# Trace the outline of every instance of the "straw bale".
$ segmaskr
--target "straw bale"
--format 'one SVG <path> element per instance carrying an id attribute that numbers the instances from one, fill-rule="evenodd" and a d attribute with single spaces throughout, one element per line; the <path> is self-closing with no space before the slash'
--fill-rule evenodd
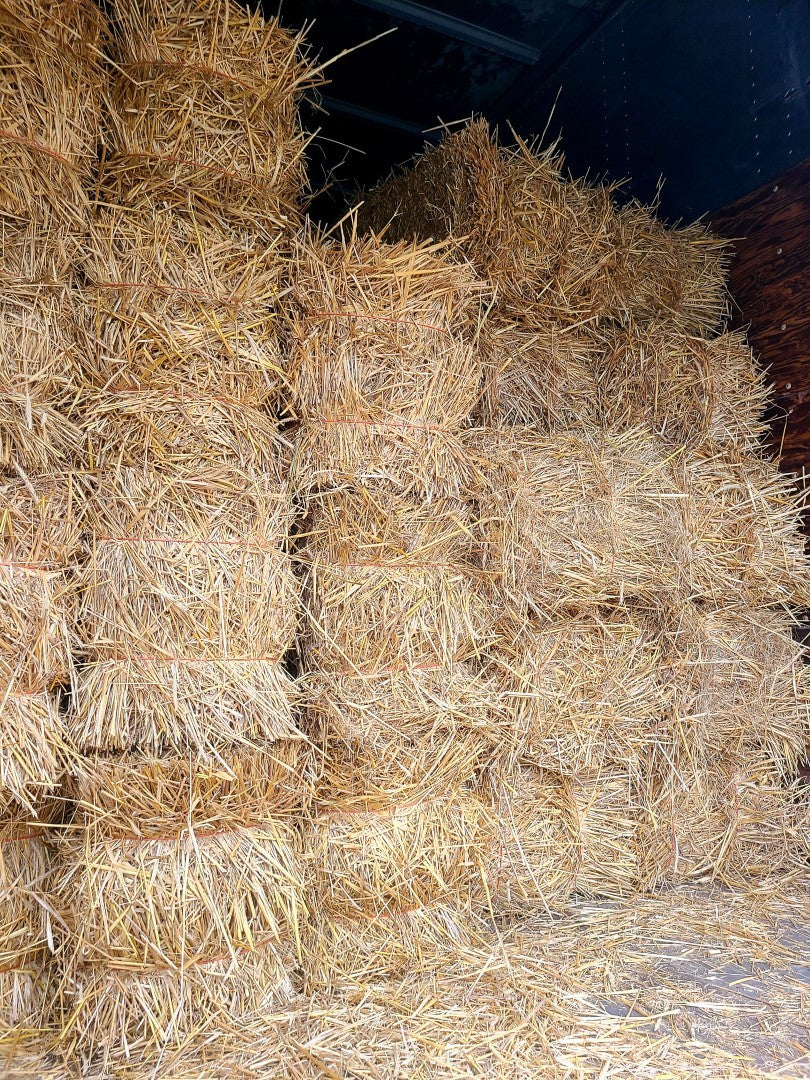
<path id="1" fill-rule="evenodd" d="M 542 151 L 518 139 L 515 147 L 499 147 L 486 122 L 479 119 L 418 156 L 412 165 L 368 194 L 359 214 L 362 228 L 386 231 L 388 239 L 440 239 L 453 235 L 480 275 L 497 286 L 499 313 L 533 328 L 544 320 L 565 327 L 591 320 L 653 318 L 664 314 L 695 334 L 714 331 L 726 310 L 725 276 L 727 259 L 722 244 L 698 224 L 673 231 L 657 221 L 650 210 L 633 203 L 617 211 L 611 188 L 564 177 L 562 158 L 554 145 Z"/>
<path id="2" fill-rule="evenodd" d="M 29 283 L 22 281 L 4 283 L 0 307 L 0 467 L 18 466 L 40 472 L 51 470 L 53 466 L 74 461 L 81 445 L 79 428 L 65 416 L 79 380 L 81 339 L 77 331 L 67 284 Z"/>
<path id="3" fill-rule="evenodd" d="M 655 209 L 632 202 L 618 210 L 615 216 L 612 240 L 619 256 L 613 283 L 612 313 L 614 317 L 631 321 L 662 317 L 677 323 L 690 333 L 707 336 L 716 332 L 728 314 L 729 306 L 726 284 L 729 256 L 726 242 L 712 235 L 704 225 L 696 223 L 684 227 L 670 228 L 655 217 Z"/>
<path id="4" fill-rule="evenodd" d="M 326 991 L 331 994 L 344 989 L 367 990 L 380 980 L 410 977 L 421 971 L 435 972 L 458 961 L 468 951 L 471 955 L 483 936 L 482 924 L 470 916 L 470 912 L 451 903 L 433 902 L 421 906 L 371 915 L 355 913 L 349 918 L 316 910 L 303 932 L 303 975 L 305 993 Z"/>
<path id="5" fill-rule="evenodd" d="M 435 903 L 470 905 L 472 894 L 482 892 L 482 883 L 492 864 L 492 853 L 497 843 L 496 826 L 484 803 L 465 788 L 451 788 L 443 793 L 406 805 L 370 799 L 366 808 L 327 803 L 308 825 L 305 835 L 305 847 L 311 853 L 314 906 L 321 912 L 344 917 L 382 917 Z"/>
<path id="6" fill-rule="evenodd" d="M 781 609 L 730 606 L 717 610 L 688 605 L 673 613 L 665 629 L 662 679 L 671 687 L 677 725 L 691 731 L 690 741 L 692 759 L 711 762 L 716 747 L 745 756 L 751 751 L 764 750 L 778 763 L 783 776 L 793 775 L 810 739 L 810 704 L 805 696 L 806 672 L 803 649 L 793 638 L 794 619 Z M 706 758 L 701 759 L 701 744 Z"/>
<path id="7" fill-rule="evenodd" d="M 567 181 L 562 174 L 562 159 L 554 146 L 542 151 L 520 140 L 515 148 L 500 147 L 485 121 L 475 121 L 416 158 L 413 166 L 369 194 L 360 212 L 361 226 L 381 231 L 388 224 L 387 237 L 441 240 L 453 235 L 477 271 L 498 288 L 498 309 L 508 317 L 531 319 L 542 307 L 543 318 L 570 325 L 602 313 L 608 269 L 616 254 L 611 242 L 614 214 L 610 188 L 592 188 L 580 181 Z"/>
<path id="8" fill-rule="evenodd" d="M 188 964 L 180 971 L 155 968 L 128 968 L 93 965 L 80 966 L 66 976 L 65 1000 L 72 1006 L 61 1036 L 66 1046 L 90 1053 L 130 1055 L 134 1048 L 140 1055 L 185 1045 L 194 1038 L 209 1039 L 238 1031 L 246 1022 L 266 1015 L 293 995 L 290 973 L 293 959 L 282 958 L 274 947 L 242 951 L 235 960 L 230 954 L 195 965 Z"/>
<path id="9" fill-rule="evenodd" d="M 597 364 L 599 344 L 592 334 L 577 325 L 559 328 L 552 323 L 538 326 L 506 321 L 495 309 L 482 330 L 481 345 L 486 365 L 483 405 L 480 411 L 482 422 L 488 426 L 531 424 L 544 431 L 564 430 L 586 421 L 600 421 L 599 376 Z"/>
<path id="10" fill-rule="evenodd" d="M 111 469 L 123 466 L 164 472 L 169 475 L 209 469 L 213 463 L 236 467 L 251 473 L 277 475 L 281 462 L 289 457 L 290 448 L 279 432 L 278 423 L 269 413 L 226 397 L 196 394 L 180 387 L 173 389 L 86 390 L 79 398 L 82 428 L 88 460 L 97 468 Z"/>
<path id="11" fill-rule="evenodd" d="M 296 491 L 305 496 L 313 491 L 334 489 L 348 486 L 388 488 L 407 498 L 442 497 L 462 497 L 481 482 L 480 470 L 476 469 L 461 434 L 426 424 L 413 425 L 409 422 L 380 421 L 369 411 L 358 413 L 355 419 L 303 422 L 294 434 L 290 476 Z"/>
<path id="12" fill-rule="evenodd" d="M 448 783 L 466 781 L 484 761 L 507 754 L 520 740 L 510 712 L 504 705 L 497 681 L 471 664 L 456 663 L 401 667 L 381 670 L 307 673 L 303 683 L 307 709 L 307 730 L 319 751 L 321 784 L 343 805 L 354 799 L 361 803 L 367 796 L 383 796 L 406 801 L 427 793 L 445 790 Z"/>
<path id="13" fill-rule="evenodd" d="M 688 497 L 682 502 L 686 543 L 684 571 L 691 594 L 722 606 L 726 600 L 764 606 L 779 603 L 806 606 L 810 600 L 810 564 L 804 550 L 804 539 L 799 530 L 803 500 L 792 477 L 779 472 L 777 462 L 737 451 L 704 447 L 683 455 L 678 470 L 678 482 Z"/>
<path id="14" fill-rule="evenodd" d="M 660 319 L 640 326 L 608 327 L 595 338 L 602 351 L 599 361 L 600 410 L 604 423 L 617 428 L 644 424 L 674 443 L 696 443 L 708 437 L 756 451 L 766 427 L 761 418 L 767 403 L 767 387 L 743 332 L 728 333 L 709 339 L 688 335 L 671 323 Z"/>
<path id="15" fill-rule="evenodd" d="M 26 298 L 33 293 L 33 286 L 40 286 L 39 293 L 46 295 L 61 292 L 60 300 L 67 308 L 71 301 L 70 287 L 75 284 L 71 276 L 72 261 L 77 257 L 76 237 L 62 229 L 45 230 L 35 223 L 21 223 L 0 217 L 0 283 L 4 296 L 11 298 L 19 294 Z"/>
<path id="16" fill-rule="evenodd" d="M 445 664 L 480 652 L 491 620 L 490 605 L 478 592 L 481 530 L 469 505 L 453 499 L 420 500 L 400 498 L 395 491 L 358 489 L 326 493 L 314 504 L 299 557 L 306 568 L 308 620 L 305 644 L 309 668 L 324 672 L 377 671 L 403 665 Z"/>
<path id="17" fill-rule="evenodd" d="M 123 0 L 116 4 L 119 73 L 112 83 L 109 137 L 125 187 L 152 186 L 151 198 L 185 199 L 214 216 L 252 210 L 279 222 L 292 214 L 306 180 L 304 154 L 308 139 L 299 126 L 298 107 L 303 92 L 319 82 L 318 74 L 304 54 L 302 37 L 289 35 L 275 19 L 266 19 L 229 0 L 175 0 L 167 4 Z"/>
<path id="18" fill-rule="evenodd" d="M 79 488 L 73 474 L 54 474 L 33 479 L 22 476 L 0 479 L 0 618 L 3 632 L 0 641 L 0 670 L 7 690 L 10 680 L 18 683 L 20 689 L 37 691 L 67 679 L 72 671 L 70 645 L 75 603 L 75 595 L 70 571 L 78 553 L 83 517 Z"/>
<path id="19" fill-rule="evenodd" d="M 650 883 L 644 860 L 644 837 L 649 828 L 650 816 L 645 786 L 639 782 L 634 770 L 615 765 L 590 773 L 583 771 L 568 780 L 568 788 L 576 817 L 577 839 L 577 862 L 574 883 L 574 893 L 584 897 L 619 898 L 631 895 Z"/>
<path id="20" fill-rule="evenodd" d="M 398 665 L 444 664 L 473 657 L 483 649 L 490 634 L 491 612 L 485 598 L 477 590 L 475 577 L 455 567 L 439 565 L 335 563 L 321 559 L 310 547 L 308 581 L 308 615 L 318 637 L 309 649 L 310 663 L 321 670 L 342 670 L 356 666 L 371 670 Z"/>
<path id="21" fill-rule="evenodd" d="M 103 33 L 103 15 L 91 0 L 71 0 L 39 4 L 17 0 L 5 0 L 0 7 L 0 142 L 3 159 L 3 181 L 0 187 L 0 213 L 22 221 L 35 221 L 44 228 L 78 227 L 88 204 L 83 182 L 95 162 L 102 81 L 100 41 Z"/>
<path id="22" fill-rule="evenodd" d="M 451 261 L 446 245 L 386 244 L 372 236 L 361 240 L 352 235 L 339 240 L 304 234 L 294 253 L 296 274 L 292 290 L 290 380 L 298 412 L 304 419 L 325 421 L 367 419 L 435 425 L 453 429 L 465 421 L 480 395 L 482 372 L 475 345 L 487 293 L 468 265 Z"/>
<path id="23" fill-rule="evenodd" d="M 300 811 L 309 794 L 305 787 L 308 747 L 302 739 L 275 741 L 255 750 L 224 750 L 215 761 L 204 762 L 173 755 L 155 756 L 134 752 L 108 757 L 83 757 L 74 764 L 66 791 L 77 805 L 79 819 L 98 822 L 106 835 L 163 837 L 179 822 L 189 829 L 207 834 L 230 827 L 248 828 L 265 816 Z"/>
<path id="24" fill-rule="evenodd" d="M 293 509 L 289 492 L 272 477 L 253 477 L 233 469 L 212 467 L 206 472 L 173 477 L 127 468 L 109 475 L 90 502 L 87 515 L 92 527 L 92 548 L 80 574 L 79 634 L 84 663 L 77 675 L 69 727 L 79 749 L 122 750 L 134 745 L 142 749 L 211 752 L 230 743 L 248 744 L 294 736 L 294 686 L 282 663 L 296 636 L 299 613 L 299 588 L 285 547 Z"/>
<path id="25" fill-rule="evenodd" d="M 650 745 L 658 740 L 671 741 L 671 725 L 667 722 L 672 690 L 661 678 L 661 648 L 656 639 L 656 626 L 639 613 L 624 608 L 602 613 L 598 611 L 546 621 L 522 621 L 512 616 L 504 619 L 492 649 L 494 667 L 500 674 L 504 697 L 514 728 L 524 733 L 523 749 L 537 767 L 563 773 L 594 771 L 609 762 L 620 762 L 640 770 Z"/>
<path id="26" fill-rule="evenodd" d="M 21 686 L 20 681 L 1 671 L 4 665 L 0 664 L 0 807 L 17 803 L 33 816 L 37 814 L 42 799 L 59 786 L 71 756 L 66 740 L 65 725 L 56 695 L 43 688 L 37 690 Z"/>
<path id="27" fill-rule="evenodd" d="M 65 949 L 70 965 L 89 963 L 129 969 L 169 968 L 175 970 L 227 957 L 237 966 L 241 950 L 277 951 L 280 966 L 298 938 L 298 922 L 305 914 L 305 888 L 296 823 L 285 816 L 266 816 L 253 824 L 200 831 L 181 818 L 164 817 L 165 835 L 119 835 L 103 818 L 93 819 L 85 809 L 74 828 L 59 839 L 59 859 L 54 870 L 53 903 L 66 927 Z"/>
<path id="28" fill-rule="evenodd" d="M 37 1027 L 43 1023 L 47 1006 L 44 985 L 44 975 L 47 957 L 47 925 L 45 893 L 50 869 L 50 857 L 41 827 L 18 816 L 4 815 L 0 827 L 0 1023 L 5 1025 Z"/>
<path id="29" fill-rule="evenodd" d="M 680 583 L 680 568 L 675 556 L 682 546 L 681 493 L 675 484 L 669 452 L 652 436 L 640 429 L 622 433 L 593 429 L 544 437 L 530 428 L 477 432 L 471 440 L 489 477 L 482 516 L 489 521 L 489 551 L 494 570 L 501 573 L 506 590 L 520 606 L 534 607 L 542 614 L 565 607 L 587 607 L 641 595 L 675 593 Z"/>
<path id="30" fill-rule="evenodd" d="M 156 207 L 149 215 L 120 207 L 98 207 L 81 266 L 87 283 L 83 291 L 84 315 L 95 341 L 89 376 L 93 383 L 111 391 L 138 389 L 177 392 L 223 398 L 259 407 L 271 404 L 278 395 L 283 378 L 276 321 L 271 311 L 280 297 L 282 265 L 279 246 L 255 235 L 230 233 Z"/>
<path id="31" fill-rule="evenodd" d="M 561 776 L 538 767 L 532 759 L 524 758 L 510 768 L 499 768 L 486 777 L 484 794 L 491 802 L 499 824 L 500 840 L 496 855 L 496 865 L 490 870 L 493 910 L 499 915 L 558 909 L 571 895 L 576 877 L 579 834 L 577 818 L 566 781 Z"/>
<path id="32" fill-rule="evenodd" d="M 717 877 L 733 887 L 740 887 L 753 880 L 772 877 L 801 867 L 801 852 L 797 845 L 801 818 L 797 812 L 796 787 L 785 783 L 778 765 L 767 753 L 727 754 L 722 748 L 707 762 L 682 757 L 651 774 L 652 821 L 646 831 L 646 860 L 661 881 L 671 884 Z"/>

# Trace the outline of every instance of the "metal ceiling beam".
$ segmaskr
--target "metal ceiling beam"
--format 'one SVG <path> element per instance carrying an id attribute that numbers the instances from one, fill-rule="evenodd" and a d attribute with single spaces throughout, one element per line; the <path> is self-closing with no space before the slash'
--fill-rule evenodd
<path id="1" fill-rule="evenodd" d="M 533 65 L 539 61 L 541 54 L 539 50 L 524 43 L 463 19 L 440 12 L 428 6 L 408 0 L 353 0 L 358 4 L 381 12 L 475 46 L 479 48 L 524 64 Z"/>
<path id="2" fill-rule="evenodd" d="M 398 131 L 422 140 L 438 141 L 440 136 L 438 132 L 425 130 L 415 123 L 368 108 L 324 95 L 320 95 L 320 102 L 326 111 L 351 116 L 364 122 Z"/>
<path id="3" fill-rule="evenodd" d="M 521 74 L 497 101 L 492 109 L 492 118 L 500 121 L 511 120 L 511 111 L 535 97 L 559 77 L 572 58 L 585 48 L 617 18 L 636 2 L 636 0 L 615 0 L 612 4 L 596 22 L 568 46 L 560 55 L 553 59 L 553 49 L 549 50 L 545 63 L 539 63 Z"/>

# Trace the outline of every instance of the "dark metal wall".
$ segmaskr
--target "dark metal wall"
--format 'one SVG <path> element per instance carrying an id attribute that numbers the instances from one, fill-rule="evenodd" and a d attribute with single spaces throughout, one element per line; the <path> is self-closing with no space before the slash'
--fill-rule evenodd
<path id="1" fill-rule="evenodd" d="M 347 145 L 356 149 L 339 168 L 341 198 L 378 178 L 419 149 L 424 128 L 481 112 L 503 128 L 510 122 L 523 137 L 542 131 L 557 99 L 549 133 L 560 133 L 573 171 L 632 180 L 627 189 L 645 200 L 653 197 L 663 176 L 662 209 L 666 217 L 691 219 L 728 203 L 810 155 L 810 0 L 426 0 L 283 0 L 282 19 L 293 27 L 315 20 L 308 37 L 324 57 L 396 26 L 395 33 L 339 61 L 327 71 L 332 81 L 324 92 L 328 116 L 319 116 L 324 138 L 315 163 L 326 171 L 341 162 Z"/>
<path id="2" fill-rule="evenodd" d="M 646 200 L 654 196 L 660 177 L 665 177 L 661 207 L 668 217 L 689 219 L 725 205 L 810 155 L 810 2 L 800 0 L 630 0 L 541 87 L 507 105 L 515 125 L 521 131 L 537 127 L 560 92 L 552 130 L 562 130 L 570 165 L 576 171 L 605 172 L 613 178 L 632 177 L 631 191 Z"/>

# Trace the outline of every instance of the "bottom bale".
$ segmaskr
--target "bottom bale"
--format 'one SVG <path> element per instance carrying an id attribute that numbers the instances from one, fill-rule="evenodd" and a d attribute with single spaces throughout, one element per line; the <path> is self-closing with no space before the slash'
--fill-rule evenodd
<path id="1" fill-rule="evenodd" d="M 238 1031 L 240 1023 L 255 1018 L 290 1000 L 295 992 L 290 974 L 294 963 L 291 955 L 286 963 L 275 948 L 267 950 L 261 948 L 234 956 L 220 957 L 177 971 L 81 965 L 66 974 L 64 992 L 66 1014 L 63 1034 L 67 1052 L 129 1054 L 185 1044 L 195 1038 Z"/>
<path id="2" fill-rule="evenodd" d="M 184 833 L 165 837 L 103 836 L 103 826 L 68 833 L 63 840 L 54 885 L 54 901 L 66 930 L 65 951 L 79 962 L 168 966 L 181 971 L 188 964 L 208 963 L 209 957 L 234 956 L 262 941 L 283 955 L 287 942 L 297 941 L 299 921 L 305 913 L 305 885 L 297 831 L 293 822 L 280 818 L 265 820 L 252 826 L 211 833 Z"/>
<path id="3" fill-rule="evenodd" d="M 485 929 L 483 923 L 469 912 L 453 905 L 438 902 L 376 916 L 355 914 L 350 917 L 333 916 L 322 911 L 312 919 L 304 932 L 302 945 L 304 993 L 366 986 L 381 979 L 414 975 L 419 971 L 433 971 L 463 959 L 466 952 L 472 953 L 484 942 Z"/>
<path id="4" fill-rule="evenodd" d="M 577 872 L 577 818 L 565 779 L 524 761 L 506 774 L 487 778 L 486 789 L 498 821 L 500 836 L 496 864 L 490 876 L 494 913 L 501 915 L 542 910 L 550 911 L 564 903 L 571 895 Z"/>
<path id="5" fill-rule="evenodd" d="M 650 819 L 644 803 L 645 791 L 631 771 L 618 767 L 591 774 L 584 773 L 568 780 L 568 785 L 577 823 L 577 859 L 573 891 L 580 896 L 594 898 L 620 898 L 636 892 L 647 884 L 642 850 L 644 827 Z"/>
<path id="6" fill-rule="evenodd" d="M 717 760 L 701 765 L 690 763 L 668 769 L 651 784 L 654 824 L 650 826 L 645 847 L 645 861 L 658 880 L 669 885 L 716 878 L 734 886 L 780 874 L 801 866 L 798 788 L 781 780 L 779 766 L 764 755 L 751 754 L 740 762 Z"/>
<path id="7" fill-rule="evenodd" d="M 468 908 L 472 897 L 486 891 L 482 886 L 492 867 L 498 839 L 492 812 L 471 791 L 461 788 L 408 804 L 384 804 L 362 808 L 338 803 L 326 805 L 308 826 L 304 844 L 310 853 L 315 907 L 336 916 L 389 917 L 405 910 L 441 902 Z"/>

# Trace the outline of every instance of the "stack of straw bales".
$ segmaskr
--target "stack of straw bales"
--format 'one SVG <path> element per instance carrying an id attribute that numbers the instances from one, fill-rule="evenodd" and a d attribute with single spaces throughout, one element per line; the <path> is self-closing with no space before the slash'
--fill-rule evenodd
<path id="1" fill-rule="evenodd" d="M 482 768 L 479 778 L 502 827 L 494 901 L 497 912 L 558 905 L 572 895 L 611 896 L 712 875 L 731 881 L 780 872 L 800 862 L 800 805 L 794 782 L 810 731 L 807 667 L 791 633 L 796 611 L 810 602 L 796 490 L 760 446 L 765 384 L 743 335 L 723 331 L 727 305 L 723 246 L 700 227 L 666 229 L 646 207 L 616 204 L 611 190 L 564 178 L 557 151 L 499 147 L 482 121 L 446 138 L 370 195 L 360 212 L 362 223 L 394 240 L 455 241 L 458 255 L 496 289 L 489 320 L 480 337 L 486 379 L 480 416 L 486 426 L 467 437 L 472 479 L 484 478 L 480 498 L 487 590 L 496 618 L 489 654 L 501 684 L 517 746 Z"/>
<path id="2" fill-rule="evenodd" d="M 490 636 L 492 613 L 480 587 L 483 572 L 479 519 L 471 499 L 471 461 L 463 430 L 479 396 L 482 374 L 477 352 L 478 331 L 488 295 L 469 266 L 451 259 L 445 246 L 403 242 L 391 245 L 351 232 L 339 240 L 307 233 L 298 251 L 290 323 L 290 376 L 299 423 L 294 439 L 293 478 L 309 510 L 300 548 L 308 615 L 302 648 L 307 694 L 308 733 L 318 749 L 317 790 L 306 838 L 313 866 L 313 918 L 308 929 L 305 972 L 310 987 L 355 984 L 410 967 L 437 945 L 459 947 L 485 884 L 497 838 L 488 809 L 473 791 L 472 776 L 509 732 L 498 707 L 497 684 L 483 672 L 481 657 Z"/>
<path id="3" fill-rule="evenodd" d="M 91 345 L 84 364 L 83 431 L 91 467 L 86 499 L 86 557 L 80 572 L 76 671 L 69 717 L 70 737 L 82 757 L 72 771 L 70 792 L 77 811 L 60 844 L 54 902 L 64 929 L 62 948 L 65 1036 L 75 1051 L 103 1062 L 229 1028 L 288 999 L 299 947 L 298 924 L 305 910 L 305 881 L 295 817 L 305 799 L 305 746 L 296 717 L 297 691 L 286 660 L 298 630 L 300 591 L 288 551 L 294 508 L 288 477 L 289 449 L 278 422 L 285 381 L 273 311 L 284 288 L 284 260 L 302 181 L 297 99 L 310 74 L 293 37 L 231 2 L 168 3 L 121 0 L 113 12 L 115 66 L 92 227 L 81 262 L 83 315 Z"/>
<path id="4" fill-rule="evenodd" d="M 81 436 L 66 415 L 78 381 L 80 341 L 71 298 L 71 261 L 86 225 L 88 203 L 83 187 L 96 153 L 102 16 L 90 0 L 4 0 L 0 5 L 0 140 L 2 163 L 0 194 L 0 640 L 0 1012 L 1 1031 L 41 1028 L 48 1021 L 48 922 L 46 897 L 50 860 L 47 826 L 60 814 L 54 798 L 70 758 L 60 703 L 62 691 L 70 681 L 71 570 L 78 546 L 80 502 L 72 469 L 76 466 Z"/>

